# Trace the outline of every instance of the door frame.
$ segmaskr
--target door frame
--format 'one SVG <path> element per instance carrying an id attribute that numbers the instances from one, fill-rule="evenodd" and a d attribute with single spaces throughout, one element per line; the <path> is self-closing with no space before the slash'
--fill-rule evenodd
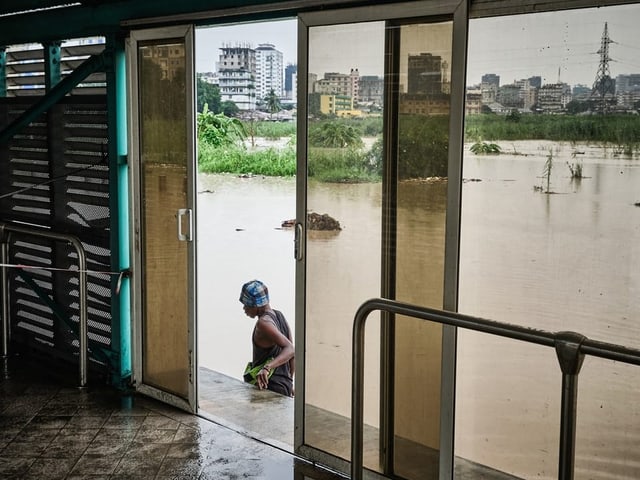
<path id="1" fill-rule="evenodd" d="M 129 119 L 130 171 L 131 198 L 133 199 L 131 220 L 133 263 L 133 276 L 132 309 L 134 313 L 132 320 L 133 347 L 132 354 L 133 359 L 132 382 L 138 392 L 191 413 L 197 413 L 197 328 L 196 241 L 196 185 L 197 177 L 195 127 L 195 49 L 193 24 L 137 30 L 132 30 L 126 41 L 127 63 L 129 69 L 128 102 Z M 140 161 L 140 139 L 138 76 L 138 43 L 150 40 L 174 39 L 183 37 L 185 45 L 185 77 L 187 125 L 185 142 L 187 146 L 187 204 L 185 208 L 191 216 L 187 242 L 187 277 L 188 333 L 189 370 L 188 389 L 188 398 L 183 398 L 154 386 L 143 383 L 143 332 L 144 312 L 142 243 L 142 201 Z"/>
<path id="2" fill-rule="evenodd" d="M 307 159 L 308 77 L 309 27 L 418 18 L 433 19 L 451 18 L 453 25 L 451 79 L 451 108 L 450 112 L 448 174 L 443 309 L 457 312 L 459 238 L 460 234 L 460 200 L 461 196 L 467 38 L 469 11 L 469 0 L 439 0 L 432 2 L 409 2 L 386 5 L 379 5 L 302 13 L 298 14 L 298 78 L 304 81 L 298 81 L 297 134 L 296 241 L 296 306 L 296 345 L 306 345 L 306 263 Z M 453 479 L 454 443 L 456 328 L 443 325 L 441 369 L 440 452 L 439 479 Z M 312 460 L 320 462 L 339 471 L 348 472 L 350 463 L 304 443 L 305 413 L 305 348 L 296 348 L 296 381 L 294 446 L 297 452 Z M 381 401 L 389 402 L 385 387 L 393 383 L 393 371 L 381 367 Z M 391 332 L 388 323 L 383 320 L 381 329 L 382 343 L 381 359 L 388 357 Z M 392 414 L 381 405 L 381 438 L 388 437 L 382 430 L 389 427 Z M 372 478 L 381 478 L 380 473 L 365 471 Z M 393 459 L 384 459 L 385 470 Z M 388 94 L 388 84 L 385 78 L 385 99 Z M 381 278 L 383 287 L 390 280 Z M 386 409 L 393 409 L 393 402 Z M 390 132 L 385 128 L 384 135 Z M 385 122 L 388 114 L 385 110 Z"/>

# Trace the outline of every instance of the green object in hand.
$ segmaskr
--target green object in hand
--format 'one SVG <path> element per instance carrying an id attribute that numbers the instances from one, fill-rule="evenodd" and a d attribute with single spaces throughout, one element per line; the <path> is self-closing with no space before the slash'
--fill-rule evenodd
<path id="1" fill-rule="evenodd" d="M 273 361 L 272 357 L 265 362 L 254 367 L 252 362 L 248 362 L 245 369 L 243 376 L 245 382 L 255 385 L 257 381 L 257 376 L 259 372 L 263 369 L 265 365 Z M 275 369 L 269 369 L 269 378 L 274 374 Z"/>

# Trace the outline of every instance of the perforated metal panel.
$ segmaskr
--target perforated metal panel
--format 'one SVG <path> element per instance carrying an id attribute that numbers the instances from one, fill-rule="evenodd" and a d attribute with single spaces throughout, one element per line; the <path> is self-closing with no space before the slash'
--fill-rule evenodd
<path id="1" fill-rule="evenodd" d="M 108 138 L 106 96 L 103 72 L 92 76 L 62 101 L 18 133 L 5 145 L 0 146 L 0 221 L 17 222 L 50 229 L 55 232 L 74 235 L 79 238 L 86 252 L 87 263 L 88 317 L 90 360 L 95 367 L 108 370 L 111 347 L 111 313 L 110 230 Z M 78 260 L 74 247 L 60 242 L 48 241 L 25 235 L 10 234 L 10 263 L 44 268 L 10 268 L 10 291 L 12 343 L 77 362 L 78 348 L 79 297 Z M 7 78 L 9 98 L 0 98 L 0 129 L 11 123 L 44 94 L 43 69 L 43 49 L 25 46 L 25 50 L 7 49 Z M 101 51 L 105 46 L 95 42 L 85 45 L 61 46 L 63 78 L 90 55 Z"/>

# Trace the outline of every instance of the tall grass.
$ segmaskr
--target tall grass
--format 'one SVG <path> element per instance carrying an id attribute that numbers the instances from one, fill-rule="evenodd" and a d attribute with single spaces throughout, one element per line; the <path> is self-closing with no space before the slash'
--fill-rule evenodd
<path id="1" fill-rule="evenodd" d="M 296 122 L 271 122 L 261 121 L 253 123 L 245 121 L 245 129 L 249 132 L 252 124 L 254 126 L 253 130 L 255 137 L 263 137 L 272 140 L 281 138 L 294 136 L 296 132 Z"/>
<path id="2" fill-rule="evenodd" d="M 521 115 L 519 122 L 508 122 L 504 116 L 488 114 L 468 115 L 465 119 L 465 135 L 468 141 L 476 141 L 482 138 L 490 141 L 503 140 L 537 140 L 542 139 L 556 141 L 587 142 L 600 142 L 612 145 L 620 149 L 637 150 L 640 145 L 640 116 L 634 115 L 591 115 L 587 116 L 559 115 Z"/>
<path id="3" fill-rule="evenodd" d="M 381 177 L 381 164 L 367 152 L 361 149 L 349 148 L 311 148 L 309 151 L 309 157 L 307 169 L 308 176 L 324 182 L 341 183 L 358 183 L 379 181 Z"/>
<path id="4" fill-rule="evenodd" d="M 271 148 L 263 150 L 251 151 L 237 146 L 216 147 L 200 141 L 198 153 L 198 159 L 199 171 L 203 173 L 222 173 L 249 174 L 269 176 L 294 176 L 296 172 L 296 158 L 295 151 L 291 148 L 279 149 Z"/>

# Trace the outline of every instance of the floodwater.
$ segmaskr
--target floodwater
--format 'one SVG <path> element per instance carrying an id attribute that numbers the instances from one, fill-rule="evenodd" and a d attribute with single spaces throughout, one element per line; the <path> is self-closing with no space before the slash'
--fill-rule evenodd
<path id="1" fill-rule="evenodd" d="M 640 206 L 640 159 L 618 155 L 614 148 L 533 141 L 502 143 L 503 155 L 465 155 L 461 233 L 459 309 L 463 313 L 553 331 L 574 330 L 594 339 L 640 348 Z M 294 284 L 293 231 L 281 228 L 281 221 L 295 217 L 295 179 L 247 178 L 219 175 L 199 176 L 198 215 L 198 325 L 200 365 L 239 378 L 251 354 L 250 337 L 253 321 L 244 316 L 238 297 L 242 283 L 255 277 L 269 285 L 273 307 L 283 311 L 294 328 Z M 557 478 L 561 374 L 553 350 L 461 330 L 458 347 L 456 423 L 456 455 L 525 478 Z M 577 420 L 576 479 L 631 479 L 640 478 L 640 403 L 640 368 L 587 357 L 581 370 Z M 312 194 L 327 196 L 321 202 L 326 205 L 339 198 L 363 199 L 363 212 L 371 209 L 366 197 L 349 193 L 358 185 L 325 185 Z M 584 179 L 571 179 L 568 164 L 582 163 Z M 549 156 L 553 159 L 548 188 L 543 172 Z M 322 242 L 344 242 L 353 237 L 341 234 Z M 441 215 L 446 205 L 428 206 L 434 215 Z M 372 212 L 372 222 L 379 222 L 379 213 Z M 348 384 L 350 378 L 331 380 Z M 345 273 L 356 269 L 344 264 Z"/>
<path id="2" fill-rule="evenodd" d="M 543 142 L 517 142 L 512 145 L 502 143 L 503 151 L 516 151 L 518 155 L 465 156 L 464 177 L 468 179 L 463 188 L 459 310 L 464 313 L 551 331 L 573 330 L 593 339 L 640 348 L 640 206 L 640 159 L 617 155 L 613 148 Z M 457 453 L 525 478 L 557 478 L 558 422 L 560 415 L 561 374 L 553 350 L 463 331 L 459 333 L 456 432 Z M 576 479 L 640 478 L 640 411 L 637 400 L 640 390 L 640 368 L 587 357 L 580 373 L 577 426 Z M 568 164 L 582 163 L 584 179 L 572 181 Z M 548 193 L 543 171 L 551 151 L 552 171 Z"/>

